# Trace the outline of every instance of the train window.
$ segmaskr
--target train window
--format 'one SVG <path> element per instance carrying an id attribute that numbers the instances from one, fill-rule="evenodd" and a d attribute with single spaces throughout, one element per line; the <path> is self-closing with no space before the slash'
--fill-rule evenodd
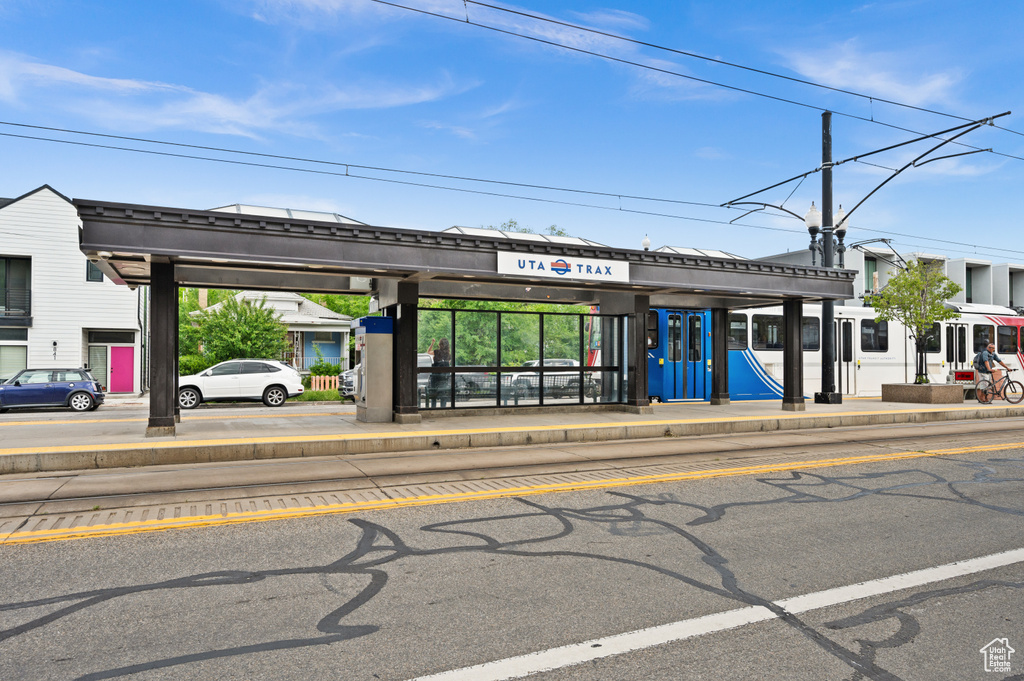
<path id="1" fill-rule="evenodd" d="M 702 357 L 701 348 L 702 341 L 701 322 L 701 317 L 697 315 L 689 315 L 689 322 L 688 345 L 688 362 L 701 361 Z"/>
<path id="2" fill-rule="evenodd" d="M 659 344 L 659 324 L 658 313 L 655 309 L 648 312 L 647 319 L 647 347 L 650 349 L 657 348 Z"/>
<path id="3" fill-rule="evenodd" d="M 941 325 L 937 322 L 932 325 L 930 330 L 925 335 L 925 353 L 939 353 L 941 349 Z"/>
<path id="4" fill-rule="evenodd" d="M 679 315 L 675 314 L 668 315 L 668 343 L 667 360 L 673 362 L 677 362 L 681 360 L 681 335 L 682 337 L 681 319 Z"/>
<path id="5" fill-rule="evenodd" d="M 863 319 L 861 322 L 861 349 L 865 352 L 888 352 L 888 330 L 886 321 L 877 322 L 870 319 Z"/>
<path id="6" fill-rule="evenodd" d="M 818 351 L 820 348 L 820 320 L 815 317 L 802 318 L 802 349 L 806 351 Z"/>
<path id="7" fill-rule="evenodd" d="M 973 329 L 973 337 L 974 353 L 984 350 L 990 342 L 994 342 L 995 336 L 995 327 L 991 325 L 975 325 Z"/>
<path id="8" fill-rule="evenodd" d="M 745 314 L 729 314 L 728 347 L 729 350 L 744 350 L 748 347 L 747 332 L 748 321 Z"/>
<path id="9" fill-rule="evenodd" d="M 783 317 L 776 315 L 756 315 L 752 315 L 752 347 L 756 350 L 782 350 L 784 345 L 784 334 Z"/>
<path id="10" fill-rule="evenodd" d="M 997 329 L 997 353 L 1001 353 L 1016 354 L 1018 345 L 1018 329 L 1014 326 L 999 326 Z"/>

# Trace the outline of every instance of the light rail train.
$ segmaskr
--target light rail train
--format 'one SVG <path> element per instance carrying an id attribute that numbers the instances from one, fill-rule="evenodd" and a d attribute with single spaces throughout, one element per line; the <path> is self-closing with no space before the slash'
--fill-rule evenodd
<path id="1" fill-rule="evenodd" d="M 915 345 L 906 328 L 896 322 L 876 322 L 873 308 L 835 305 L 836 391 L 850 397 L 880 396 L 882 383 L 913 382 L 915 375 Z M 650 398 L 661 402 L 710 399 L 711 393 L 711 312 L 707 310 L 657 308 L 648 313 L 648 390 Z M 944 383 L 957 377 L 954 372 L 971 372 L 974 355 L 994 339 L 1001 359 L 1012 368 L 1024 367 L 1024 318 L 1012 309 L 993 305 L 950 303 L 962 313 L 959 319 L 936 323 L 927 339 L 927 370 L 930 381 Z M 731 312 L 728 320 L 729 394 L 731 400 L 777 399 L 782 397 L 784 332 L 782 307 L 773 307 Z M 821 305 L 804 304 L 802 326 L 804 393 L 806 399 L 821 390 Z M 969 380 L 961 373 L 961 382 Z"/>

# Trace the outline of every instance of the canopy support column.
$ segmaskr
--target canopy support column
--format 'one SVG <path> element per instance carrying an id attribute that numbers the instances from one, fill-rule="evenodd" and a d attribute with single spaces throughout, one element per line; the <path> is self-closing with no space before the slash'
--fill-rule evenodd
<path id="1" fill-rule="evenodd" d="M 382 293 L 382 299 L 391 298 L 386 302 L 393 303 L 385 308 L 385 314 L 394 319 L 393 340 L 393 411 L 394 421 L 398 423 L 420 423 L 422 418 L 419 409 L 417 373 L 418 317 L 419 283 L 415 282 L 398 281 L 389 292 L 391 296 Z"/>
<path id="2" fill-rule="evenodd" d="M 728 324 L 729 310 L 721 308 L 714 308 L 711 312 L 711 325 L 712 387 L 710 401 L 711 405 L 730 405 L 728 370 Z"/>
<path id="3" fill-rule="evenodd" d="M 803 390 L 802 331 L 802 299 L 786 299 L 783 304 L 784 346 L 783 353 L 783 398 L 782 409 L 786 411 L 805 411 L 805 405 Z"/>
<path id="4" fill-rule="evenodd" d="M 174 265 L 169 262 L 154 262 L 150 263 L 151 273 L 151 338 L 150 413 L 146 433 L 146 437 L 171 436 L 175 434 L 177 394 L 178 287 L 174 277 Z"/>

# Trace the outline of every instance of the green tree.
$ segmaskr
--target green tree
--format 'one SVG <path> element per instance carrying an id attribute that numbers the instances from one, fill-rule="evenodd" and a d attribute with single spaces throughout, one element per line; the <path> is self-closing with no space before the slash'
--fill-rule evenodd
<path id="1" fill-rule="evenodd" d="M 202 340 L 200 329 L 200 321 L 197 315 L 191 314 L 199 311 L 199 290 L 195 288 L 189 288 L 181 287 L 179 291 L 178 318 L 179 340 L 178 346 L 179 358 L 179 372 L 182 376 L 197 373 L 217 363 L 200 351 Z M 212 305 L 234 296 L 238 291 L 213 289 L 208 291 L 208 304 Z"/>
<path id="2" fill-rule="evenodd" d="M 204 310 L 192 319 L 198 319 L 200 337 L 204 356 L 214 363 L 236 358 L 279 358 L 286 349 L 287 327 L 279 321 L 281 316 L 272 308 L 266 307 L 263 300 L 253 303 L 232 297 L 225 299 L 218 308 Z"/>
<path id="3" fill-rule="evenodd" d="M 515 219 L 510 219 L 497 227 L 490 225 L 485 229 L 494 229 L 506 232 L 519 233 L 535 233 L 532 228 L 519 225 Z M 565 230 L 553 224 L 540 233 L 551 236 L 559 236 L 568 237 L 573 236 Z"/>
<path id="4" fill-rule="evenodd" d="M 916 359 L 915 383 L 927 383 L 926 350 L 928 338 L 936 322 L 958 318 L 961 313 L 945 306 L 945 302 L 963 289 L 944 275 L 938 263 L 927 263 L 915 260 L 911 262 L 894 277 L 890 279 L 885 288 L 879 293 L 870 297 L 869 301 L 876 311 L 876 321 L 898 321 L 906 327 L 915 341 Z"/>
<path id="5" fill-rule="evenodd" d="M 302 296 L 333 311 L 350 317 L 354 320 L 368 315 L 370 298 L 368 295 L 350 295 L 315 293 L 303 293 Z"/>

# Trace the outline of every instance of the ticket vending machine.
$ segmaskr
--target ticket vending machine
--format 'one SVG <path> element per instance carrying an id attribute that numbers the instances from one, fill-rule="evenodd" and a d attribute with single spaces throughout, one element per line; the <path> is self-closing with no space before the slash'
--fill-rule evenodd
<path id="1" fill-rule="evenodd" d="M 355 322 L 355 345 L 357 368 L 355 379 L 355 393 L 357 413 L 357 420 L 367 422 L 391 422 L 393 418 L 393 397 L 392 378 L 393 356 L 392 336 L 393 332 L 393 319 L 386 317 L 363 317 Z"/>

